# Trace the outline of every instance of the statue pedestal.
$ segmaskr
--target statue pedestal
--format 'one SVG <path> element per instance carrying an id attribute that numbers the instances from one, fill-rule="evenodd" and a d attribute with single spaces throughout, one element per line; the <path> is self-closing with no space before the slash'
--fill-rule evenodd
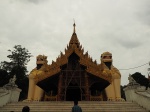
<path id="1" fill-rule="evenodd" d="M 133 99 L 135 96 L 135 92 L 137 88 L 138 87 L 140 86 L 126 86 L 128 87 L 124 88 L 126 99 L 128 101 L 133 101 Z"/>
<path id="2" fill-rule="evenodd" d="M 0 107 L 2 107 L 2 106 L 7 104 L 9 101 L 10 95 L 9 91 L 1 87 L 0 88 Z"/>
<path id="3" fill-rule="evenodd" d="M 21 90 L 22 89 L 19 89 L 17 85 L 15 83 L 16 79 L 16 75 L 14 75 L 13 78 L 10 78 L 9 83 L 5 85 L 2 87 L 0 87 L 0 106 L 6 105 L 7 103 L 18 102 Z"/>
<path id="4" fill-rule="evenodd" d="M 9 102 L 12 102 L 10 103 L 14 102 L 18 102 L 21 90 L 22 89 L 16 88 L 12 88 L 9 90 L 10 92 L 11 93 Z"/>
<path id="5" fill-rule="evenodd" d="M 0 107 L 3 107 L 1 106 L 8 104 L 6 103 L 18 102 L 21 90 L 22 89 L 20 89 L 16 87 L 10 87 L 4 88 L 6 87 L 1 87 L 0 90 Z"/>

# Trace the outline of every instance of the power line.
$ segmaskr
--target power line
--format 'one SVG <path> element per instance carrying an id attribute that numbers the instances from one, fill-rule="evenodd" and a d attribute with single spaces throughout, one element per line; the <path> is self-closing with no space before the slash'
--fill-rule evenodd
<path id="1" fill-rule="evenodd" d="M 118 69 L 121 70 L 128 70 L 138 68 L 146 65 L 150 63 L 149 62 L 147 63 L 146 63 L 142 65 L 136 67 L 125 69 Z"/>

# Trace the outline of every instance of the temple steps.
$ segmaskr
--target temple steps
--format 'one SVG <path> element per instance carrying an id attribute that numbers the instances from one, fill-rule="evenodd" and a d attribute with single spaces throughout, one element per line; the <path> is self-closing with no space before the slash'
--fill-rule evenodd
<path id="1" fill-rule="evenodd" d="M 46 102 L 22 102 L 12 103 L 8 104 L 3 107 L 0 108 L 0 112 L 8 112 L 12 111 L 17 112 L 21 112 L 22 108 L 25 106 L 29 106 L 30 108 L 30 112 L 71 112 L 71 109 L 73 105 L 73 102 L 71 101 L 54 101 L 48 102 L 48 101 Z M 83 112 L 148 112 L 148 111 L 137 104 L 132 102 L 120 102 L 98 101 L 79 101 L 79 103 L 78 105 L 82 107 Z"/>

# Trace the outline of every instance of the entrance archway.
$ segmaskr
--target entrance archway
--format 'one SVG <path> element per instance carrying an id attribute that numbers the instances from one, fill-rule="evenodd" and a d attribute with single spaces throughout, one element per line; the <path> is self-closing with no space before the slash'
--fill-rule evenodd
<path id="1" fill-rule="evenodd" d="M 77 86 L 70 86 L 67 88 L 66 95 L 66 101 L 72 101 L 76 100 L 81 101 L 81 91 L 79 87 Z"/>

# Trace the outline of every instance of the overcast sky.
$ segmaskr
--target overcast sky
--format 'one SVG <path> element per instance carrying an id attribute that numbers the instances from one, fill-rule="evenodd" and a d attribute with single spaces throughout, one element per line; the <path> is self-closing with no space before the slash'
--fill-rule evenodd
<path id="1" fill-rule="evenodd" d="M 120 69 L 125 69 L 137 67 L 149 62 L 150 60 L 150 0 L 0 0 L 0 61 L 9 61 L 7 55 L 10 53 L 6 50 L 10 49 L 13 50 L 14 45 L 20 45 L 28 49 L 30 53 L 34 56 L 28 64 L 28 71 L 31 71 L 36 65 L 35 59 L 37 55 L 42 54 L 48 56 L 48 63 L 51 64 L 52 60 L 56 60 L 61 50 L 63 53 L 70 39 L 73 32 L 73 19 L 75 19 L 76 27 L 76 31 L 78 38 L 80 42 L 84 48 L 85 52 L 88 51 L 89 55 L 100 64 L 100 56 L 103 52 L 108 51 L 113 54 L 113 65 L 119 69 L 122 76 L 121 80 L 121 84 L 124 85 L 128 84 L 128 79 L 129 73 L 132 74 L 136 72 L 140 72 L 147 77 L 147 68 L 150 66 L 147 64 L 144 66 L 135 69 L 123 70 Z"/>

